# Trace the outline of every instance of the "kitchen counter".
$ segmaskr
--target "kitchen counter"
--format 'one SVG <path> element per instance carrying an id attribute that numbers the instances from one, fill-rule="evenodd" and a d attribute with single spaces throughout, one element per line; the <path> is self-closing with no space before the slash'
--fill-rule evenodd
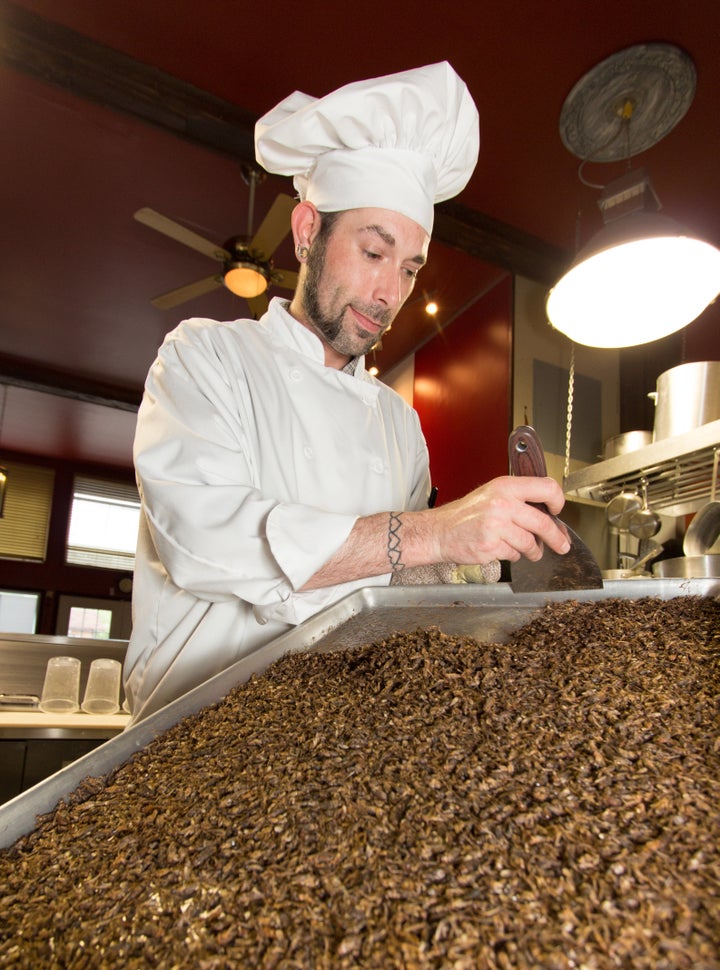
<path id="1" fill-rule="evenodd" d="M 111 715 L 96 715 L 79 712 L 71 714 L 51 714 L 36 710 L 32 711 L 0 711 L 0 738 L 9 739 L 52 738 L 85 738 L 108 739 L 123 731 L 130 721 L 130 715 L 124 712 Z"/>
<path id="2" fill-rule="evenodd" d="M 122 711 L 117 714 L 106 716 L 91 715 L 81 712 L 69 715 L 47 714 L 27 705 L 22 709 L 11 709 L 13 695 L 41 696 L 47 664 L 50 657 L 62 655 L 77 657 L 81 662 L 79 697 L 83 697 L 90 665 L 95 658 L 107 657 L 123 662 L 127 646 L 127 641 L 105 640 L 8 633 L 0 633 L 0 693 L 6 702 L 4 706 L 0 703 L 0 739 L 66 739 L 107 740 L 122 732 L 129 722 L 129 715 Z"/>

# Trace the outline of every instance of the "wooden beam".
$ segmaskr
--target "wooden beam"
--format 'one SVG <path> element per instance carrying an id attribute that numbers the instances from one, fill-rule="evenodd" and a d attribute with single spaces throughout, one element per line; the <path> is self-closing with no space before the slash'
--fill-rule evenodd
<path id="1" fill-rule="evenodd" d="M 35 363 L 0 354 L 0 385 L 14 386 L 48 394 L 131 412 L 137 412 L 142 396 L 142 389 L 124 387 L 52 369 Z"/>
<path id="2" fill-rule="evenodd" d="M 254 163 L 254 116 L 235 105 L 195 87 L 151 66 L 143 64 L 124 54 L 5 0 L 0 0 L 0 61 L 9 67 L 99 104 L 130 115 L 211 149 L 232 155 L 243 162 Z"/>
<path id="3" fill-rule="evenodd" d="M 0 0 L 0 63 L 119 112 L 125 113 L 210 149 L 233 156 L 243 164 L 256 165 L 254 151 L 254 116 L 235 105 L 40 16 L 7 0 Z M 446 202 L 437 207 L 434 236 L 447 245 L 465 251 L 482 260 L 547 284 L 554 282 L 570 261 L 570 255 L 537 238 L 455 202 Z"/>
<path id="4" fill-rule="evenodd" d="M 553 284 L 570 264 L 571 255 L 563 250 L 546 243 L 538 238 L 451 200 L 436 206 L 433 237 L 449 246 L 462 250 L 488 263 L 500 266 L 512 272 L 549 285 Z"/>

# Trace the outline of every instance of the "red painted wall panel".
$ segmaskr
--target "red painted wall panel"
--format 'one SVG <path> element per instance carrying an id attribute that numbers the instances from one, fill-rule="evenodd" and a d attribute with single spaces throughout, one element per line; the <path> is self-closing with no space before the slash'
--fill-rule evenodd
<path id="1" fill-rule="evenodd" d="M 507 473 L 507 443 L 511 418 L 512 280 L 509 275 L 415 354 L 414 400 L 428 444 L 433 482 L 439 488 L 438 505 L 460 497 L 489 479 Z"/>

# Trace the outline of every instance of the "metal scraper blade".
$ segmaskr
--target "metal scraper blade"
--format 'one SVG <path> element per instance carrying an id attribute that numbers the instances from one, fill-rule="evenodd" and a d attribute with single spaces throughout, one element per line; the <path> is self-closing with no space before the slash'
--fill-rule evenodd
<path id="1" fill-rule="evenodd" d="M 571 549 L 562 556 L 545 545 L 541 560 L 534 562 L 524 558 L 510 564 L 511 586 L 514 592 L 532 592 L 603 588 L 602 574 L 598 564 L 590 550 L 579 536 L 557 517 L 551 515 L 546 506 L 538 504 L 537 507 L 552 517 L 571 542 Z M 539 437 L 533 428 L 521 425 L 513 431 L 509 439 L 510 470 L 513 475 L 543 476 L 547 474 L 544 453 Z"/>

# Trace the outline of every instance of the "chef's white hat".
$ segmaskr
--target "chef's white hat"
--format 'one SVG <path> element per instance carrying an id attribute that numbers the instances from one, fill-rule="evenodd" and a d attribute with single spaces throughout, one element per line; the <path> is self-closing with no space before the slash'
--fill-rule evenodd
<path id="1" fill-rule="evenodd" d="M 407 215 L 430 233 L 433 225 L 433 205 L 459 193 L 467 184 L 476 164 L 479 150 L 478 112 L 466 86 L 447 61 L 400 73 L 349 84 L 318 100 L 300 92 L 293 93 L 258 121 L 255 130 L 256 159 L 271 173 L 294 176 L 294 185 L 301 200 L 311 200 L 320 211 L 335 211 L 364 207 L 386 208 Z"/>

